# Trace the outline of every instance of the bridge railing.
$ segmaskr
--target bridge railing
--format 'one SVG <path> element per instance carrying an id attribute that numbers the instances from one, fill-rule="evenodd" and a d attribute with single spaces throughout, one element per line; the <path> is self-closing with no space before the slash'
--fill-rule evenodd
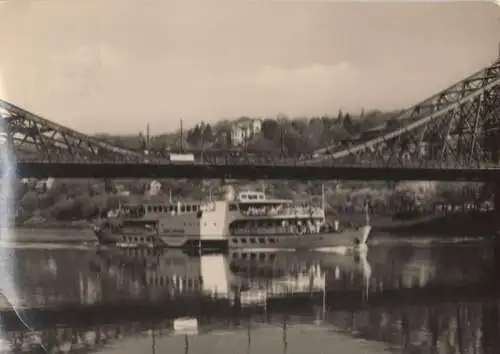
<path id="1" fill-rule="evenodd" d="M 342 160 L 324 159 L 311 165 L 311 160 L 287 157 L 266 158 L 226 157 L 213 157 L 209 159 L 197 159 L 193 161 L 171 161 L 165 158 L 128 156 L 88 157 L 55 156 L 49 158 L 43 159 L 32 157 L 23 157 L 17 159 L 17 163 L 36 164 L 123 164 L 138 165 L 195 166 L 218 167 L 230 166 L 279 167 L 321 167 L 344 168 L 402 168 L 425 169 L 448 169 L 452 170 L 463 169 L 496 169 L 500 168 L 499 164 L 487 162 L 458 163 L 452 160 L 448 161 L 444 160 L 427 160 L 424 162 L 421 160 L 412 159 L 390 163 L 375 159 L 365 159 L 354 162 Z"/>

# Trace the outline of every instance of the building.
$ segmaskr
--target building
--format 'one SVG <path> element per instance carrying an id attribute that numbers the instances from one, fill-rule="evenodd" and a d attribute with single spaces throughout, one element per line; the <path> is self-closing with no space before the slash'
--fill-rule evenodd
<path id="1" fill-rule="evenodd" d="M 238 146 L 242 145 L 247 141 L 252 138 L 256 135 L 260 133 L 262 128 L 262 120 L 258 119 L 248 120 L 242 121 L 233 126 L 231 133 L 231 141 L 234 146 Z"/>

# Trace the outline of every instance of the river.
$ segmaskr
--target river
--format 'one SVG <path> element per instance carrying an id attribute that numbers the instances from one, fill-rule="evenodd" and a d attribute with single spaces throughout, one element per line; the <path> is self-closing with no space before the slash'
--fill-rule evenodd
<path id="1" fill-rule="evenodd" d="M 36 353 L 199 353 L 229 354 L 242 353 L 348 353 L 496 353 L 500 347 L 499 302 L 493 290 L 484 292 L 494 281 L 489 276 L 489 249 L 479 244 L 386 244 L 382 242 L 371 247 L 364 257 L 345 254 L 308 252 L 300 253 L 250 253 L 240 252 L 194 256 L 179 251 L 125 250 L 98 251 L 89 247 L 54 245 L 26 245 L 1 249 L 3 267 L 2 338 L 0 348 L 3 352 Z M 27 328 L 14 328 L 7 318 L 13 303 Z M 59 317 L 38 312 L 36 316 L 30 310 L 41 308 L 64 311 Z"/>

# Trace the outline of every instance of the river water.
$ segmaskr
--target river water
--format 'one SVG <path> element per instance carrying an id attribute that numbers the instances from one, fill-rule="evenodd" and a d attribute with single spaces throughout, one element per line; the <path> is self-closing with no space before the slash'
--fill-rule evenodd
<path id="1" fill-rule="evenodd" d="M 393 244 L 375 244 L 364 257 L 347 254 L 307 252 L 301 253 L 237 253 L 194 256 L 179 251 L 125 250 L 97 250 L 89 247 L 46 245 L 3 248 L 1 252 L 4 267 L 2 313 L 8 313 L 14 304 L 26 327 L 21 329 L 4 320 L 1 347 L 2 352 L 37 353 L 209 353 L 227 354 L 244 353 L 496 353 L 500 350 L 499 302 L 493 289 L 494 277 L 490 277 L 489 250 L 480 244 Z M 63 311 L 57 316 L 34 315 L 29 311 L 39 308 Z"/>

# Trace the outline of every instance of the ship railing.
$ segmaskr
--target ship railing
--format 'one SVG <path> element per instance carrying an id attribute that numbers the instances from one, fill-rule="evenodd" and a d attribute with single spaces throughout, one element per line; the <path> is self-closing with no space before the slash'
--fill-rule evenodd
<path id="1" fill-rule="evenodd" d="M 246 216 L 286 216 L 313 217 L 323 217 L 324 213 L 323 209 L 319 208 L 307 208 L 296 207 L 292 208 L 278 208 L 274 209 L 266 208 L 251 208 L 245 211 L 242 211 L 242 214 Z"/>

